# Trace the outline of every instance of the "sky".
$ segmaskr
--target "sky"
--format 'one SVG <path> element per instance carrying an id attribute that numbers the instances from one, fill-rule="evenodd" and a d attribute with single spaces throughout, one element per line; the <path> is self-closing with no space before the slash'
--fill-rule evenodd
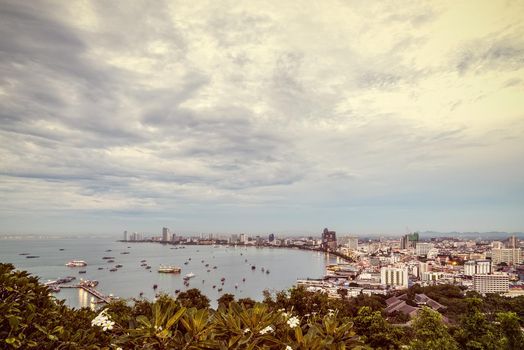
<path id="1" fill-rule="evenodd" d="M 409 231 L 524 231 L 524 1 L 290 1 L 0 1 L 0 233 L 11 234 L 121 234 L 122 230 L 160 233 L 163 225 L 175 232 L 320 233 L 325 226 L 344 234 L 399 234 Z"/>

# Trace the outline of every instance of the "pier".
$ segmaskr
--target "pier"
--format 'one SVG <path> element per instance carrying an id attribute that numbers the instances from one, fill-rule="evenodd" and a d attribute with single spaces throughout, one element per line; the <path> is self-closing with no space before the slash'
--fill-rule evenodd
<path id="1" fill-rule="evenodd" d="M 95 288 L 80 284 L 77 284 L 73 285 L 58 285 L 60 289 L 61 288 L 81 288 L 101 301 L 105 303 L 109 303 L 112 299 L 110 296 L 106 296 L 97 290 Z"/>

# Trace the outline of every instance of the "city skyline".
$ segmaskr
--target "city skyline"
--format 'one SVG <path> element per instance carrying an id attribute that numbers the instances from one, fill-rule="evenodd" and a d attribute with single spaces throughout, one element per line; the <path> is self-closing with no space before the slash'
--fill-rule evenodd
<path id="1" fill-rule="evenodd" d="M 330 1 L 299 6 L 295 1 L 271 1 L 256 5 L 213 1 L 192 3 L 130 1 L 123 4 L 102 2 L 24 2 L 0 0 L 0 106 L 0 210 L 1 234 L 119 234 L 124 230 L 156 233 L 163 226 L 182 232 L 319 232 L 326 226 L 339 233 L 402 235 L 407 231 L 524 232 L 524 31 L 519 14 L 524 13 L 524 3 L 483 1 L 382 4 Z"/>

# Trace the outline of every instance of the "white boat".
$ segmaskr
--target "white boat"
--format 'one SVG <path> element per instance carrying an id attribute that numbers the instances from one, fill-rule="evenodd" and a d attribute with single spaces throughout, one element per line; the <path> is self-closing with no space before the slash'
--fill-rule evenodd
<path id="1" fill-rule="evenodd" d="M 184 276 L 185 281 L 186 280 L 190 280 L 188 279 L 195 277 L 195 274 L 191 272 L 187 274 Z"/>
<path id="2" fill-rule="evenodd" d="M 72 267 L 82 267 L 87 265 L 87 263 L 85 261 L 81 260 L 72 260 L 65 264 L 65 266 Z"/>
<path id="3" fill-rule="evenodd" d="M 172 266 L 160 265 L 158 269 L 158 272 L 161 273 L 179 273 L 181 272 L 181 268 L 176 266 Z"/>

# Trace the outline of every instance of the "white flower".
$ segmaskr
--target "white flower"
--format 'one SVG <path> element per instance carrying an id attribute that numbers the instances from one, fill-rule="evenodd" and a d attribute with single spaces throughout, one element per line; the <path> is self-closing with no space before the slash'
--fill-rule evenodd
<path id="1" fill-rule="evenodd" d="M 259 332 L 262 336 L 263 335 L 269 332 L 273 332 L 273 328 L 270 326 L 268 326 L 266 327 Z"/>
<path id="2" fill-rule="evenodd" d="M 97 326 L 102 327 L 103 331 L 112 330 L 115 323 L 111 321 L 110 316 L 106 314 L 107 310 L 108 309 L 105 309 L 97 315 L 91 322 L 92 326 Z"/>
<path id="3" fill-rule="evenodd" d="M 288 326 L 293 329 L 293 328 L 297 328 L 295 327 L 299 326 L 300 322 L 298 318 L 299 317 L 294 316 L 292 317 L 290 317 L 287 321 Z"/>
<path id="4" fill-rule="evenodd" d="M 291 346 L 287 345 L 285 349 L 286 350 L 293 350 Z"/>
<path id="5" fill-rule="evenodd" d="M 245 334 L 251 331 L 249 328 L 247 328 L 242 332 Z"/>
<path id="6" fill-rule="evenodd" d="M 281 316 L 282 315 L 286 320 L 289 316 L 289 314 L 287 312 L 282 312 Z"/>
<path id="7" fill-rule="evenodd" d="M 333 316 L 334 314 L 334 310 L 332 309 L 328 309 L 328 316 Z"/>

